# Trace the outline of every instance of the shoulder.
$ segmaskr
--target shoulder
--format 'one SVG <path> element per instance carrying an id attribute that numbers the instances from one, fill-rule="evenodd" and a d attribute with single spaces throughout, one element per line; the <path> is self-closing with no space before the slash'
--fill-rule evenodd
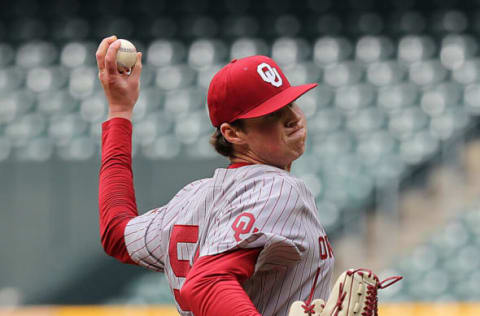
<path id="1" fill-rule="evenodd" d="M 247 188 L 247 191 L 251 191 L 264 190 L 269 188 L 279 190 L 285 194 L 290 190 L 292 190 L 297 194 L 303 194 L 303 191 L 307 189 L 305 184 L 302 180 L 295 177 L 286 171 L 269 165 L 255 165 L 244 167 L 245 168 L 250 168 L 244 177 L 238 179 L 238 183 L 240 187 L 243 186 Z"/>

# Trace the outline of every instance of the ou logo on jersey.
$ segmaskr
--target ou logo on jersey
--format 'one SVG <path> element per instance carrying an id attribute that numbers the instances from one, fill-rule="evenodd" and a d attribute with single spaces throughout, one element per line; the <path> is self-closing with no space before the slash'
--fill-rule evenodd
<path id="1" fill-rule="evenodd" d="M 232 228 L 235 232 L 234 237 L 237 242 L 241 240 L 240 234 L 244 234 L 249 233 L 251 230 L 255 221 L 255 218 L 253 214 L 247 212 L 243 212 L 245 213 L 240 214 L 235 220 L 232 225 Z M 254 228 L 254 232 L 258 231 Z"/>
<path id="2" fill-rule="evenodd" d="M 257 66 L 257 71 L 263 80 L 271 84 L 276 87 L 279 87 L 283 84 L 282 79 L 278 72 L 276 68 L 273 67 L 266 63 L 262 63 Z"/>

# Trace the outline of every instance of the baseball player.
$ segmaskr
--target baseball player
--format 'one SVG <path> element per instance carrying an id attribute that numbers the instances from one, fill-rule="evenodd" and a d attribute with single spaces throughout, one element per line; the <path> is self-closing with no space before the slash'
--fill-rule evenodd
<path id="1" fill-rule="evenodd" d="M 307 130 L 305 117 L 295 100 L 317 85 L 313 84 L 291 86 L 279 66 L 270 57 L 254 56 L 231 61 L 215 75 L 210 84 L 207 100 L 211 122 L 216 129 L 211 141 L 218 152 L 228 157 L 231 163 L 228 167 L 216 169 L 212 177 L 195 181 L 185 186 L 165 205 L 139 216 L 136 206 L 131 161 L 132 110 L 139 94 L 139 82 L 142 65 L 140 52 L 137 57 L 137 63 L 129 76 L 117 70 L 115 58 L 120 42 L 113 36 L 101 41 L 96 54 L 100 79 L 109 105 L 108 120 L 102 125 L 102 160 L 99 178 L 99 201 L 101 241 L 106 252 L 122 262 L 136 264 L 165 273 L 180 315 L 288 315 L 290 307 L 294 301 L 310 298 L 304 306 L 305 315 L 313 312 L 310 302 L 312 297 L 328 300 L 334 262 L 334 256 L 311 192 L 303 182 L 289 173 L 293 161 L 303 155 Z"/>

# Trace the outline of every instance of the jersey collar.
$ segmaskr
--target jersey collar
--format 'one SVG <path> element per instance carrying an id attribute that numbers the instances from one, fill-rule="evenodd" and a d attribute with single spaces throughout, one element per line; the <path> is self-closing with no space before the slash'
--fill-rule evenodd
<path id="1" fill-rule="evenodd" d="M 252 165 L 252 163 L 244 162 L 240 162 L 236 163 L 231 163 L 228 167 L 228 169 L 233 169 L 241 167 L 248 165 Z"/>

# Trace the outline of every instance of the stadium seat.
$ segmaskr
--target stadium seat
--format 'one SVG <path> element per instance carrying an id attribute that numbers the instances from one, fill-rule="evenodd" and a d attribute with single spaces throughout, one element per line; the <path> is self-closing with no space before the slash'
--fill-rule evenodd
<path id="1" fill-rule="evenodd" d="M 35 67 L 29 69 L 26 75 L 26 87 L 32 91 L 37 93 L 52 90 L 63 87 L 66 83 L 69 75 L 68 70 L 61 66 L 53 66 L 51 67 Z"/>
<path id="2" fill-rule="evenodd" d="M 25 78 L 27 71 L 21 67 L 15 66 L 9 66 L 0 69 L 0 90 L 2 93 L 9 92 L 13 91 L 20 87 L 24 84 Z"/>
<path id="3" fill-rule="evenodd" d="M 272 57 L 281 67 L 303 62 L 305 61 L 309 54 L 310 50 L 309 44 L 304 40 L 298 38 L 294 38 L 280 37 L 273 42 L 272 49 Z"/>
<path id="4" fill-rule="evenodd" d="M 58 53 L 56 47 L 52 43 L 43 41 L 31 41 L 21 45 L 17 50 L 16 55 L 16 64 L 23 67 L 27 68 L 41 66 L 45 66 L 50 64 L 56 61 Z"/>
<path id="5" fill-rule="evenodd" d="M 94 65 L 96 61 L 95 59 L 96 45 L 90 42 L 70 42 L 63 46 L 60 57 L 61 64 L 67 67 L 71 68 L 88 65 Z"/>
<path id="6" fill-rule="evenodd" d="M 480 115 L 480 85 L 477 83 L 473 83 L 471 84 L 466 86 L 464 92 L 464 96 L 465 108 L 471 115 L 475 115 L 476 116 Z"/>
<path id="7" fill-rule="evenodd" d="M 227 53 L 227 48 L 225 44 L 218 40 L 214 40 L 200 39 L 193 42 L 189 48 L 188 57 L 188 62 L 191 67 L 195 69 L 200 69 L 205 68 L 218 63 L 225 60 Z"/>
<path id="8" fill-rule="evenodd" d="M 340 87 L 358 83 L 362 77 L 364 69 L 359 63 L 347 61 L 330 65 L 325 67 L 324 76 L 324 82 L 329 85 L 335 88 L 339 88 Z"/>
<path id="9" fill-rule="evenodd" d="M 92 95 L 95 90 L 99 88 L 100 84 L 98 78 L 98 72 L 96 67 L 92 66 L 85 66 L 81 67 L 75 68 L 70 72 L 69 85 L 69 91 L 71 95 L 75 98 L 80 100 Z"/>
<path id="10" fill-rule="evenodd" d="M 382 36 L 376 36 L 369 35 L 362 37 L 357 41 L 355 51 L 355 59 L 361 62 L 369 63 L 381 61 L 387 59 L 391 57 L 394 51 L 394 47 L 392 42 L 389 38 Z"/>
<path id="11" fill-rule="evenodd" d="M 465 60 L 463 64 L 453 70 L 452 74 L 452 78 L 457 82 L 461 84 L 466 85 L 470 84 L 478 80 L 480 72 L 480 60 L 477 58 L 473 58 L 471 59 Z"/>
<path id="12" fill-rule="evenodd" d="M 61 146 L 65 146 L 71 142 L 73 138 L 78 137 L 85 134 L 87 130 L 88 126 L 87 122 L 85 121 L 79 113 L 70 113 L 63 115 L 56 115 L 51 117 L 50 120 L 47 133 L 50 138 L 54 141 L 55 145 Z"/>
<path id="13" fill-rule="evenodd" d="M 464 64 L 466 60 L 472 58 L 476 53 L 478 49 L 478 45 L 473 37 L 465 35 L 458 35 L 449 35 L 443 38 L 440 50 L 440 60 L 445 68 L 452 70 L 458 69 Z"/>
<path id="14" fill-rule="evenodd" d="M 174 65 L 163 67 L 157 69 L 156 78 L 155 82 L 157 87 L 163 90 L 174 90 L 191 86 L 194 81 L 196 75 L 196 71 L 192 68 L 185 64 L 179 65 Z"/>
<path id="15" fill-rule="evenodd" d="M 418 102 L 419 87 L 411 83 L 403 82 L 389 86 L 382 87 L 378 90 L 377 105 L 379 108 L 388 113 L 391 113 L 406 107 L 414 105 Z"/>
<path id="16" fill-rule="evenodd" d="M 324 67 L 344 60 L 348 58 L 351 54 L 353 50 L 352 44 L 347 39 L 339 37 L 322 37 L 315 42 L 313 50 L 313 59 L 319 66 Z"/>
<path id="17" fill-rule="evenodd" d="M 268 52 L 268 47 L 264 40 L 257 38 L 253 38 L 241 37 L 236 39 L 231 46 L 230 51 L 230 60 L 256 55 L 266 55 Z"/>
<path id="18" fill-rule="evenodd" d="M 375 62 L 369 65 L 366 72 L 367 81 L 377 86 L 381 86 L 392 85 L 401 82 L 404 78 L 406 71 L 404 66 L 394 61 L 384 61 L 380 62 Z"/>
<path id="19" fill-rule="evenodd" d="M 436 51 L 436 47 L 435 43 L 431 37 L 425 36 L 409 35 L 400 39 L 398 46 L 398 58 L 399 60 L 408 64 L 430 59 Z"/>
<path id="20" fill-rule="evenodd" d="M 179 63 L 179 62 L 184 61 L 187 55 L 187 50 L 182 42 L 177 41 L 175 40 L 159 39 L 151 42 L 146 51 L 146 63 L 157 67 L 161 67 Z"/>
<path id="21" fill-rule="evenodd" d="M 174 117 L 177 117 L 195 110 L 203 108 L 205 104 L 205 97 L 204 92 L 197 88 L 188 88 L 186 89 L 182 89 L 171 91 L 165 94 L 165 99 L 164 108 L 166 112 Z"/>
<path id="22" fill-rule="evenodd" d="M 176 157 L 180 154 L 181 150 L 181 145 L 178 140 L 174 135 L 169 134 L 157 137 L 152 143 L 142 147 L 142 154 L 146 157 L 152 160 L 172 159 Z"/>
<path id="23" fill-rule="evenodd" d="M 340 88 L 336 90 L 334 105 L 348 115 L 351 115 L 364 108 L 374 103 L 375 97 L 375 89 L 371 85 L 367 84 L 358 84 L 356 85 L 345 86 Z"/>
<path id="24" fill-rule="evenodd" d="M 44 162 L 52 158 L 54 151 L 54 145 L 52 141 L 49 137 L 37 137 L 28 140 L 23 144 L 18 147 L 15 153 L 16 159 L 23 161 L 27 161 Z"/>

